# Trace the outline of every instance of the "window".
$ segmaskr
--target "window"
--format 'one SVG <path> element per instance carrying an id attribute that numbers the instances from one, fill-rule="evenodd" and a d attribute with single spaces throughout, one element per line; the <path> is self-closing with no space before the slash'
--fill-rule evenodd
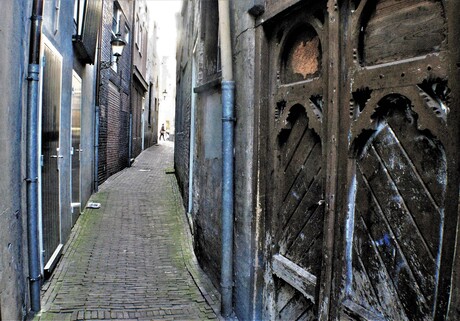
<path id="1" fill-rule="evenodd" d="M 75 34 L 80 35 L 82 34 L 83 21 L 84 13 L 84 9 L 86 0 L 75 0 L 74 5 L 74 18 L 75 30 Z"/>
<path id="2" fill-rule="evenodd" d="M 143 44 L 143 28 L 140 24 L 139 26 L 139 43 L 138 41 L 139 52 L 142 52 Z"/>
<path id="3" fill-rule="evenodd" d="M 120 33 L 120 27 L 121 11 L 117 3 L 115 2 L 114 1 L 113 12 L 112 31 L 115 36 L 118 33 Z"/>
<path id="4" fill-rule="evenodd" d="M 139 16 L 137 16 L 136 19 L 136 27 L 137 31 L 136 36 L 136 44 L 139 52 L 142 52 L 143 40 L 143 28 L 140 21 Z"/>
<path id="5" fill-rule="evenodd" d="M 118 72 L 118 66 L 117 57 L 115 57 L 112 53 L 111 56 L 111 69 L 115 71 L 116 72 Z"/>
<path id="6" fill-rule="evenodd" d="M 201 19 L 201 38 L 204 42 L 204 63 L 206 67 L 205 70 L 205 78 L 211 79 L 221 70 L 219 29 L 218 10 L 218 5 L 217 1 L 202 1 L 203 11 Z"/>
<path id="7" fill-rule="evenodd" d="M 148 125 L 151 126 L 152 114 L 152 104 L 153 96 L 152 98 L 153 90 L 153 83 L 150 83 L 149 86 L 149 93 L 148 110 Z"/>
<path id="8" fill-rule="evenodd" d="M 124 33 L 124 39 L 127 45 L 128 43 L 129 45 L 130 39 L 130 33 L 128 25 L 125 22 Z"/>
<path id="9" fill-rule="evenodd" d="M 102 7 L 100 4 L 100 0 L 72 0 L 74 4 L 74 10 L 73 14 L 74 24 L 72 39 L 75 49 L 77 57 L 83 62 L 86 63 L 94 64 L 97 44 L 98 31 L 101 23 L 102 13 Z M 61 1 L 63 3 L 67 3 L 69 0 Z"/>

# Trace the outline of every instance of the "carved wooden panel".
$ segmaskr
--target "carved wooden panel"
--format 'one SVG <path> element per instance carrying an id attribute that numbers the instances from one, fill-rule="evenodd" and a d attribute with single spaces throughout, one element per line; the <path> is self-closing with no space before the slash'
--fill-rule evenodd
<path id="1" fill-rule="evenodd" d="M 324 35 L 325 10 L 319 3 L 315 6 L 292 13 L 291 19 L 287 19 L 273 29 L 272 58 L 272 75 L 276 77 L 272 90 L 273 100 L 270 120 L 272 124 L 271 149 L 273 162 L 272 201 L 270 223 L 272 227 L 270 232 L 274 245 L 270 260 L 270 277 L 273 283 L 274 291 L 272 301 L 275 320 L 316 320 L 318 310 L 318 283 L 321 273 L 323 237 L 324 203 L 324 178 L 322 137 L 324 74 L 322 39 Z"/>
<path id="2" fill-rule="evenodd" d="M 361 23 L 360 34 L 360 47 L 361 60 L 364 65 L 372 65 L 389 62 L 421 56 L 431 53 L 440 51 L 442 43 L 445 39 L 445 25 L 443 9 L 441 1 L 417 0 L 382 0 L 378 1 L 367 1 L 363 9 L 364 10 Z"/>

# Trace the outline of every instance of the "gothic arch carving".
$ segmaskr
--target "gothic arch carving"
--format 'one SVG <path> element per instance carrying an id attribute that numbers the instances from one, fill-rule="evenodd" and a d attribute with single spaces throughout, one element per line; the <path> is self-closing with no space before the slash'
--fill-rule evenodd
<path id="1" fill-rule="evenodd" d="M 296 25 L 289 30 L 284 37 L 281 48 L 280 57 L 280 81 L 284 84 L 307 80 L 320 76 L 322 65 L 322 53 L 321 38 L 316 29 L 309 23 L 302 22 Z M 317 26 L 321 26 L 321 21 L 317 18 L 309 17 Z"/>

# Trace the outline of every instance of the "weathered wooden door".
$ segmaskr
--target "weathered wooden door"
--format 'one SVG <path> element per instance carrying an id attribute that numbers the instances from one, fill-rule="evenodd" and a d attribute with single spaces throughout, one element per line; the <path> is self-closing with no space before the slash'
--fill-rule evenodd
<path id="1" fill-rule="evenodd" d="M 265 275 L 267 285 L 265 307 L 269 318 L 284 320 L 422 320 L 445 319 L 448 307 L 456 229 L 447 225 L 457 223 L 458 189 L 458 114 L 451 105 L 451 75 L 458 71 L 458 63 L 450 55 L 448 43 L 448 4 L 440 0 L 352 0 L 348 1 L 310 1 L 288 2 L 284 11 L 280 2 L 267 1 L 267 12 L 263 20 L 269 59 L 267 130 L 268 150 L 266 220 L 267 269 Z"/>
<path id="2" fill-rule="evenodd" d="M 377 1 L 350 1 L 346 45 L 347 92 L 343 94 L 350 103 L 349 119 L 342 121 L 342 127 L 348 135 L 348 171 L 343 183 L 347 185 L 348 199 L 342 198 L 342 219 L 345 224 L 343 250 L 345 260 L 343 294 L 338 305 L 341 319 L 392 320 L 420 320 L 445 319 L 452 253 L 447 250 L 452 245 L 455 234 L 448 234 L 445 224 L 456 217 L 451 209 L 446 208 L 448 180 L 458 186 L 455 170 L 449 168 L 456 156 L 450 140 L 458 125 L 452 122 L 449 106 L 448 60 L 446 6 L 444 1 L 422 0 L 381 0 Z M 457 197 L 451 194 L 453 202 L 457 203 Z"/>
<path id="3" fill-rule="evenodd" d="M 270 66 L 271 94 L 271 108 L 269 118 L 269 136 L 271 167 L 273 171 L 269 185 L 272 193 L 269 207 L 271 250 L 269 256 L 269 282 L 273 290 L 269 307 L 272 311 L 270 315 L 279 320 L 315 319 L 318 308 L 318 286 L 321 273 L 323 238 L 324 200 L 324 178 L 325 168 L 323 162 L 324 135 L 323 122 L 323 106 L 326 98 L 327 70 L 323 56 L 325 39 L 327 27 L 324 20 L 326 5 L 321 1 L 309 10 L 296 10 L 270 30 Z"/>

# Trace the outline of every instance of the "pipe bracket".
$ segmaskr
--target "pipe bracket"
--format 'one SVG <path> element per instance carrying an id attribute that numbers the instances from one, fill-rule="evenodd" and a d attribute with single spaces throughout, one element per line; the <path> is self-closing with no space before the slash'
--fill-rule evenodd
<path id="1" fill-rule="evenodd" d="M 223 116 L 222 121 L 227 122 L 236 122 L 236 118 L 234 117 L 224 117 Z"/>
<path id="2" fill-rule="evenodd" d="M 41 275 L 40 273 L 36 278 L 28 277 L 29 281 L 31 282 L 35 282 L 40 281 L 43 277 L 42 273 Z"/>
<path id="3" fill-rule="evenodd" d="M 25 178 L 24 180 L 28 183 L 34 183 L 38 182 L 38 177 L 34 177 L 36 178 Z"/>

